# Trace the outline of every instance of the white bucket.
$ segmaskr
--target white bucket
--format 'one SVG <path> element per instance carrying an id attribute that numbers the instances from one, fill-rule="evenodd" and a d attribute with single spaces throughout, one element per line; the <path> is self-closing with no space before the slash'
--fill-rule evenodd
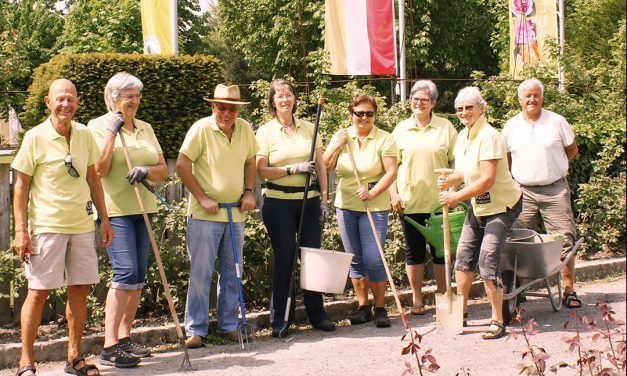
<path id="1" fill-rule="evenodd" d="M 301 288 L 308 290 L 329 293 L 340 294 L 344 292 L 348 275 L 349 269 L 353 255 L 349 253 L 319 249 L 315 248 L 301 247 L 301 253 L 300 262 L 301 266 L 300 283 Z"/>

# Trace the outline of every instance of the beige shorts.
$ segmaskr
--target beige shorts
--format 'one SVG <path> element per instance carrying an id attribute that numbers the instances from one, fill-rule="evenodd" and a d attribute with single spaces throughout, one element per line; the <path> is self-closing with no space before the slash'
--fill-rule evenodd
<path id="1" fill-rule="evenodd" d="M 25 274 L 28 280 L 28 289 L 41 290 L 50 290 L 59 288 L 63 286 L 64 276 L 68 286 L 77 285 L 91 285 L 99 282 L 98 263 L 95 245 L 95 232 L 90 232 L 81 234 L 68 234 L 46 233 L 31 236 L 32 251 L 29 264 L 25 264 Z"/>

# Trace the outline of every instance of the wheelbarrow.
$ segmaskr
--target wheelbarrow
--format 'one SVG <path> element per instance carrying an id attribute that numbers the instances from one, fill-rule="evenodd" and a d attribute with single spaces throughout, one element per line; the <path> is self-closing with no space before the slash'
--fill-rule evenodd
<path id="1" fill-rule="evenodd" d="M 519 296 L 524 290 L 534 287 L 546 288 L 547 293 L 535 292 L 525 294 L 529 296 L 543 297 L 549 299 L 553 310 L 557 312 L 561 309 L 563 300 L 562 280 L 560 272 L 574 256 L 584 239 L 580 238 L 561 261 L 564 238 L 551 235 L 534 233 L 528 236 L 530 230 L 513 230 L 501 253 L 500 265 L 501 276 L 504 289 L 503 294 L 503 319 L 508 324 L 516 314 L 516 309 L 519 305 Z M 555 286 L 550 286 L 557 277 Z M 521 235 L 521 231 L 528 232 Z"/>

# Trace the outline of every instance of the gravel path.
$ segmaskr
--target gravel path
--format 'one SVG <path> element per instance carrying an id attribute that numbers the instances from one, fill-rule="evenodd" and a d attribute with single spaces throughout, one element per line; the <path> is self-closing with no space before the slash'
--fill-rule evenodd
<path id="1" fill-rule="evenodd" d="M 189 351 L 195 371 L 184 373 L 188 375 L 264 375 L 313 375 L 317 376 L 336 375 L 356 376 L 365 375 L 401 375 L 405 360 L 415 365 L 415 359 L 401 355 L 403 330 L 398 315 L 392 317 L 392 327 L 387 329 L 375 328 L 372 323 L 351 327 L 347 321 L 342 322 L 336 332 L 330 334 L 311 330 L 298 331 L 291 342 L 286 343 L 266 336 L 256 338 L 249 353 L 241 351 L 237 345 L 216 346 Z M 474 300 L 469 310 L 469 325 L 462 336 L 443 333 L 435 329 L 431 316 L 433 311 L 428 311 L 427 315 L 410 317 L 410 324 L 424 336 L 421 346 L 425 349 L 430 348 L 441 367 L 436 375 L 453 375 L 463 367 L 469 369 L 472 375 L 517 375 L 520 355 L 513 352 L 525 349 L 522 337 L 487 341 L 481 339 L 481 334 L 488 326 L 489 306 L 486 300 Z M 574 364 L 575 356 L 569 353 L 562 337 L 574 334 L 572 328 L 564 329 L 563 325 L 573 311 L 565 308 L 554 314 L 547 299 L 530 298 L 523 306 L 527 318 L 534 318 L 539 324 L 539 333 L 532 337 L 532 343 L 544 347 L 551 356 L 547 361 L 548 366 L 563 361 Z M 585 306 L 577 312 L 581 315 L 592 316 L 595 312 L 595 305 L 598 301 L 607 300 L 616 312 L 616 318 L 625 319 L 626 309 L 626 281 L 624 276 L 612 281 L 599 281 L 576 286 Z M 159 376 L 184 374 L 178 370 L 182 359 L 182 352 L 164 352 L 145 359 L 137 368 L 124 370 L 101 366 L 101 375 Z M 43 363 L 38 366 L 38 375 L 65 375 L 62 363 Z M 607 343 L 592 344 L 589 333 L 583 339 L 584 346 L 603 348 Z M 14 375 L 15 370 L 0 370 L 0 376 Z M 575 370 L 564 370 L 557 374 L 572 375 Z M 87 360 L 96 362 L 92 356 Z"/>

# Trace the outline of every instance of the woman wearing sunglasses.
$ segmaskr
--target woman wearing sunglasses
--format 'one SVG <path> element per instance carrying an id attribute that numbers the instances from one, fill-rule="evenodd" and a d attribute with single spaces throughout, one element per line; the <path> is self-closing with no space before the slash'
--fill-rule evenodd
<path id="1" fill-rule="evenodd" d="M 141 357 L 148 356 L 151 352 L 130 339 L 131 328 L 139 302 L 148 266 L 149 252 L 149 238 L 141 211 L 132 184 L 141 183 L 147 180 L 158 182 L 168 177 L 168 171 L 161 148 L 151 125 L 135 118 L 141 99 L 142 82 L 137 78 L 125 72 L 119 72 L 109 79 L 104 91 L 104 98 L 108 113 L 89 122 L 88 126 L 101 149 L 101 156 L 96 162 L 96 169 L 102 180 L 107 210 L 114 232 L 114 238 L 107 250 L 113 274 L 105 305 L 105 340 L 104 347 L 100 355 L 100 363 L 122 368 L 132 367 L 139 363 Z M 158 211 L 155 197 L 144 187 L 140 187 L 144 205 L 149 217 Z M 127 166 L 122 144 L 118 133 L 124 136 L 133 168 L 129 173 Z"/>
<path id="2" fill-rule="evenodd" d="M 467 301 L 474 277 L 474 272 L 478 267 L 491 307 L 491 321 L 487 332 L 481 337 L 486 340 L 500 338 L 505 335 L 504 321 L 502 314 L 503 288 L 499 270 L 500 255 L 506 239 L 522 209 L 522 197 L 520 188 L 514 181 L 509 171 L 506 144 L 502 135 L 487 122 L 484 112 L 487 104 L 477 87 L 466 87 L 459 92 L 455 100 L 456 114 L 465 128 L 461 132 L 454 148 L 455 170 L 451 175 L 438 177 L 437 186 L 442 189 L 464 183 L 464 188 L 458 191 L 444 191 L 439 194 L 439 202 L 444 205 L 452 205 L 465 200 L 471 200 L 457 248 L 455 268 L 458 293 L 462 293 L 464 297 L 464 314 L 467 309 Z"/>
<path id="3" fill-rule="evenodd" d="M 415 83 L 410 92 L 412 116 L 398 124 L 392 133 L 398 148 L 399 168 L 397 181 L 390 188 L 392 209 L 401 215 L 405 215 L 424 226 L 432 210 L 438 206 L 438 193 L 434 168 L 454 168 L 453 150 L 458 134 L 451 122 L 444 118 L 432 114 L 439 94 L 434 82 L 427 80 L 420 80 Z M 406 271 L 412 291 L 413 301 L 409 314 L 424 315 L 425 309 L 422 298 L 422 286 L 426 256 L 427 242 L 423 235 L 405 220 L 401 220 L 406 243 Z M 438 293 L 445 293 L 445 279 L 444 258 L 436 256 L 435 249 L 431 246 L 431 256 Z"/>
<path id="4" fill-rule="evenodd" d="M 384 303 L 384 296 L 387 285 L 387 278 L 383 261 L 379 254 L 374 236 L 365 210 L 364 201 L 366 201 L 372 214 L 381 245 L 385 243 L 390 199 L 388 188 L 396 180 L 397 168 L 396 146 L 392 135 L 374 126 L 377 104 L 371 95 L 360 95 L 351 101 L 348 108 L 350 114 L 351 126 L 334 134 L 324 154 L 324 159 L 327 169 L 335 169 L 338 180 L 335 203 L 338 224 L 345 251 L 354 255 L 351 264 L 350 275 L 359 303 L 357 311 L 350 316 L 350 324 L 360 324 L 374 320 L 377 327 L 389 327 L 390 323 Z M 362 189 L 355 178 L 347 148 L 352 150 Z M 368 290 L 372 291 L 374 299 L 374 316 L 368 297 Z"/>
<path id="5" fill-rule="evenodd" d="M 282 332 L 294 258 L 295 242 L 302 210 L 306 174 L 315 172 L 320 186 L 309 187 L 301 238 L 301 246 L 319 248 L 321 244 L 322 223 L 328 216 L 328 190 L 326 169 L 322 160 L 322 143 L 318 137 L 316 144 L 314 161 L 308 161 L 313 135 L 314 125 L 308 122 L 295 118 L 297 100 L 294 88 L 290 82 L 281 79 L 271 82 L 267 101 L 268 109 L 274 118 L 259 128 L 256 135 L 260 148 L 256 157 L 256 163 L 259 176 L 264 179 L 266 185 L 263 196 L 262 217 L 271 241 L 275 263 L 270 310 L 270 319 L 272 327 L 272 336 L 276 338 L 285 337 L 286 333 Z M 335 324 L 329 320 L 324 309 L 322 293 L 313 291 L 303 290 L 303 299 L 309 321 L 315 329 L 326 331 L 335 331 Z M 289 322 L 293 318 L 295 303 L 290 306 Z"/>

